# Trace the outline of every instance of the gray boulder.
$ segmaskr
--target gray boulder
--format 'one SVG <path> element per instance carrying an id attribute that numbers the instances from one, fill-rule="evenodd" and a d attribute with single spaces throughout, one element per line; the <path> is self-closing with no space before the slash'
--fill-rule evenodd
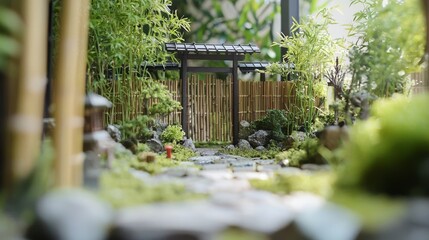
<path id="1" fill-rule="evenodd" d="M 110 226 L 113 221 L 113 212 L 110 207 L 93 196 L 82 191 L 72 190 L 52 192 L 43 197 L 36 207 L 36 217 L 34 222 L 27 231 L 27 239 L 63 240 L 72 240 L 76 239 L 83 240 L 101 240 L 106 239 Z"/>
<path id="2" fill-rule="evenodd" d="M 120 142 L 121 140 L 121 132 L 117 126 L 113 125 L 108 125 L 107 127 L 107 131 L 112 139 L 116 142 Z"/>
<path id="3" fill-rule="evenodd" d="M 264 151 L 267 149 L 263 146 L 259 146 L 255 148 L 257 151 Z"/>
<path id="4" fill-rule="evenodd" d="M 239 128 L 239 138 L 242 139 L 247 139 L 249 135 L 251 135 L 254 131 L 253 127 L 252 129 L 250 123 L 244 120 L 243 119 L 240 123 Z"/>
<path id="5" fill-rule="evenodd" d="M 151 151 L 158 153 L 163 151 L 164 149 L 164 147 L 160 140 L 156 139 L 152 138 L 154 139 L 151 139 L 146 142 L 147 146 L 151 149 Z"/>
<path id="6" fill-rule="evenodd" d="M 157 136 L 161 136 L 162 132 L 167 128 L 168 124 L 169 123 L 158 122 L 156 123 L 154 128 L 157 135 Z"/>
<path id="7" fill-rule="evenodd" d="M 235 146 L 231 144 L 229 146 L 228 144 L 225 148 L 226 150 L 230 150 L 235 149 Z"/>
<path id="8" fill-rule="evenodd" d="M 248 141 L 243 139 L 240 139 L 238 143 L 238 148 L 243 149 L 252 149 L 252 147 Z"/>
<path id="9" fill-rule="evenodd" d="M 249 142 L 253 148 L 254 147 L 264 146 L 268 143 L 269 139 L 269 134 L 267 131 L 263 130 L 258 130 L 258 131 L 248 137 Z"/>
<path id="10" fill-rule="evenodd" d="M 186 148 L 187 148 L 193 151 L 196 151 L 196 148 L 194 144 L 192 139 L 185 139 L 182 145 Z"/>
<path id="11" fill-rule="evenodd" d="M 250 123 L 244 120 L 240 121 L 240 127 L 245 128 L 246 128 L 250 127 Z"/>

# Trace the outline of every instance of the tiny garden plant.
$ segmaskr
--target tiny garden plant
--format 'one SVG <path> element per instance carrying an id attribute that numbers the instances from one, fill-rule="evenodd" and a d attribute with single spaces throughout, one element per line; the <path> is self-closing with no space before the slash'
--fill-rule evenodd
<path id="1" fill-rule="evenodd" d="M 179 142 L 182 141 L 185 134 L 180 125 L 169 125 L 162 133 L 160 137 L 161 137 L 161 140 L 166 143 L 172 143 L 174 144 Z"/>

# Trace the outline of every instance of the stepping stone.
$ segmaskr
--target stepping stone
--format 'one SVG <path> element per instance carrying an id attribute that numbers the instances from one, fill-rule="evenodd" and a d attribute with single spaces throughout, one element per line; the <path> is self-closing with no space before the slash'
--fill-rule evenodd
<path id="1" fill-rule="evenodd" d="M 212 164 L 216 161 L 220 160 L 222 158 L 218 156 L 197 156 L 199 157 L 194 157 L 187 159 L 190 161 L 194 162 L 194 163 L 199 165 Z"/>
<path id="2" fill-rule="evenodd" d="M 202 164 L 203 170 L 223 170 L 228 171 L 229 169 L 229 164 L 223 163 L 216 163 L 212 164 L 203 165 Z"/>

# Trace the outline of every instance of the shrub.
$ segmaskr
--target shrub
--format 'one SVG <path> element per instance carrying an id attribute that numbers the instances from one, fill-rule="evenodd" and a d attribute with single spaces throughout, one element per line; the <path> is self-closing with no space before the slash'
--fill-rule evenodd
<path id="1" fill-rule="evenodd" d="M 161 137 L 162 140 L 167 143 L 176 143 L 182 140 L 185 134 L 182 130 L 182 127 L 178 125 L 170 125 L 162 132 Z"/>
<path id="2" fill-rule="evenodd" d="M 322 164 L 327 163 L 318 152 L 319 145 L 319 141 L 314 138 L 308 138 L 303 141 L 296 141 L 291 149 L 284 152 L 279 153 L 275 157 L 277 161 L 288 160 L 288 166 L 299 167 L 304 164 L 310 163 L 317 164 Z"/>
<path id="3" fill-rule="evenodd" d="M 288 135 L 287 128 L 288 120 L 286 116 L 286 112 L 282 110 L 272 109 L 274 110 L 268 110 L 267 114 L 262 119 L 258 120 L 253 123 L 256 129 L 261 130 L 267 130 L 271 131 L 271 138 L 277 141 L 282 141 L 285 137 L 287 133 Z"/>
<path id="4" fill-rule="evenodd" d="M 135 138 L 139 140 L 141 142 L 143 142 L 148 139 L 152 134 L 152 133 L 149 128 L 149 126 L 153 124 L 153 119 L 147 116 L 141 115 L 140 115 L 135 118 L 121 122 L 120 127 L 122 135 L 123 133 L 124 138 Z"/>

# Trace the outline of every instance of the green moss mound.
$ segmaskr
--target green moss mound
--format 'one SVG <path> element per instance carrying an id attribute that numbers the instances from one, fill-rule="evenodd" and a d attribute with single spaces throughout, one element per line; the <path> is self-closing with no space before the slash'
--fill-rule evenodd
<path id="1" fill-rule="evenodd" d="M 360 189 L 374 193 L 380 193 L 392 196 L 429 195 L 429 106 L 429 96 L 425 95 L 411 98 L 396 96 L 391 99 L 378 100 L 373 106 L 371 118 L 352 127 L 349 140 L 338 153 L 344 162 L 344 168 L 340 173 L 338 184 L 339 188 Z"/>
<path id="2" fill-rule="evenodd" d="M 308 173 L 294 174 L 277 174 L 273 177 L 267 180 L 251 180 L 250 182 L 252 186 L 258 189 L 264 190 L 280 194 L 287 194 L 300 191 L 309 192 L 314 193 L 326 197 L 330 196 L 332 192 L 332 186 L 335 179 L 335 175 L 330 172 L 317 172 L 319 173 L 306 174 Z"/>
<path id="3" fill-rule="evenodd" d="M 120 171 L 118 172 L 107 172 L 102 175 L 101 180 L 101 186 L 99 195 L 105 200 L 110 203 L 113 207 L 118 208 L 126 207 L 155 202 L 178 201 L 189 199 L 196 199 L 201 198 L 204 196 L 188 192 L 183 185 L 177 184 L 161 184 L 153 186 L 149 186 L 140 180 L 131 175 L 129 172 Z"/>

